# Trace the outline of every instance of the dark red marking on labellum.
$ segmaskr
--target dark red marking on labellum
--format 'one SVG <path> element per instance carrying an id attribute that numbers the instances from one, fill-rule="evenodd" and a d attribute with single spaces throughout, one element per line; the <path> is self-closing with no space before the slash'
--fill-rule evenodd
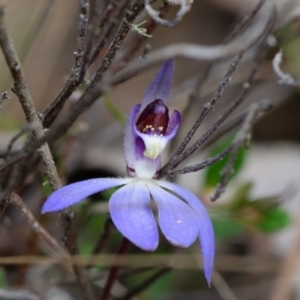
<path id="1" fill-rule="evenodd" d="M 143 133 L 160 135 L 160 134 L 164 135 L 167 129 L 168 124 L 169 120 L 168 108 L 167 107 L 162 100 L 158 99 L 154 100 L 154 101 L 147 105 L 138 118 L 136 125 L 139 131 Z"/>

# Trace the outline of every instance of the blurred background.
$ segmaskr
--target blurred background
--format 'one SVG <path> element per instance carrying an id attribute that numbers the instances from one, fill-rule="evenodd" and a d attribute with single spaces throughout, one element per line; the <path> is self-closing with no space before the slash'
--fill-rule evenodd
<path id="1" fill-rule="evenodd" d="M 214 223 L 217 243 L 216 272 L 213 277 L 212 288 L 208 288 L 198 267 L 193 270 L 175 270 L 166 274 L 148 289 L 140 294 L 137 299 L 188 299 L 231 300 L 270 299 L 275 287 L 287 291 L 288 299 L 300 299 L 300 273 L 297 268 L 299 262 L 300 210 L 300 114 L 299 87 L 281 86 L 272 68 L 272 58 L 281 47 L 285 56 L 281 67 L 295 78 L 300 78 L 300 21 L 300 2 L 296 1 L 287 7 L 285 1 L 278 0 L 277 45 L 268 52 L 255 86 L 247 99 L 237 112 L 242 111 L 251 104 L 268 98 L 274 103 L 274 109 L 260 120 L 254 127 L 251 148 L 240 150 L 234 173 L 225 194 L 214 204 L 207 198 L 213 191 L 219 180 L 224 161 L 198 173 L 178 176 L 175 180 L 195 193 L 203 200 L 209 209 Z M 6 19 L 8 30 L 22 63 L 30 90 L 37 110 L 41 112 L 53 101 L 63 87 L 73 64 L 76 48 L 78 1 L 72 0 L 2 0 L 7 7 Z M 154 68 L 114 88 L 107 96 L 108 100 L 99 99 L 72 127 L 64 140 L 57 143 L 54 152 L 62 179 L 65 183 L 92 177 L 125 175 L 125 164 L 123 158 L 123 126 L 107 107 L 107 101 L 112 102 L 125 116 L 133 105 L 140 102 L 147 86 L 159 68 Z M 191 10 L 174 29 L 159 26 L 145 44 L 150 44 L 151 50 L 175 43 L 193 43 L 205 45 L 221 44 L 236 22 L 257 3 L 253 0 L 195 0 Z M 229 67 L 230 60 L 218 64 L 213 74 L 201 89 L 201 99 L 191 107 L 188 100 L 194 76 L 204 73 L 209 63 L 183 60 L 176 60 L 173 90 L 170 99 L 170 109 L 180 110 L 184 116 L 180 132 L 170 151 L 174 150 L 194 122 Z M 2 54 L 0 56 L 0 91 L 8 91 L 10 99 L 5 101 L 0 112 L 0 150 L 5 151 L 9 140 L 26 122 L 16 96 L 10 91 L 12 80 Z M 12 222 L 8 216 L 3 222 L 0 233 L 0 255 L 28 254 L 27 240 L 32 233 L 30 228 L 23 228 L 24 221 Z M 245 58 L 240 65 L 218 105 L 201 126 L 196 138 L 205 132 L 238 93 L 248 74 L 252 61 Z M 95 215 L 79 219 L 80 237 L 79 241 L 82 252 L 88 254 L 106 218 Z M 35 267 L 21 280 L 16 279 L 15 268 L 4 270 L 0 281 L 3 287 L 16 284 L 34 286 L 37 270 L 45 275 L 41 270 Z M 219 152 L 232 141 L 235 134 L 231 133 L 219 141 L 195 154 L 185 165 L 199 162 Z M 198 253 L 198 244 L 187 250 L 173 250 L 164 240 L 157 253 Z M 26 197 L 33 212 L 38 215 L 40 203 L 29 199 L 34 194 L 31 190 Z M 67 102 L 65 109 L 69 109 L 83 91 L 79 88 Z M 133 285 L 145 275 L 141 275 L 121 281 L 128 286 Z M 58 220 L 49 218 L 49 231 L 59 237 L 54 223 Z M 166 18 L 171 19 L 175 15 L 177 8 L 173 6 Z M 96 196 L 96 202 L 108 200 L 109 195 Z M 112 249 L 119 237 L 115 237 L 107 251 Z M 38 189 L 40 182 L 34 185 L 30 181 L 31 189 Z M 131 31 L 127 43 L 138 32 Z M 59 297 L 46 299 L 69 299 L 59 293 Z M 145 13 L 138 18 L 142 21 L 148 17 Z M 95 212 L 102 212 L 96 204 Z M 46 275 L 44 284 L 50 279 Z M 87 74 L 88 81 L 92 74 Z"/>

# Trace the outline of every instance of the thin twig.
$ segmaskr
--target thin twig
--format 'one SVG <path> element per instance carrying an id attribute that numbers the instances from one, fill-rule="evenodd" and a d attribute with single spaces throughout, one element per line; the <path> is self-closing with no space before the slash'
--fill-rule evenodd
<path id="1" fill-rule="evenodd" d="M 122 69 L 126 64 L 138 50 L 148 38 L 147 36 L 138 34 L 135 37 L 135 38 L 121 54 L 113 63 L 113 71 L 114 73 Z M 146 31 L 148 35 L 151 35 L 157 27 L 158 23 L 157 23 L 151 18 L 147 23 L 145 26 Z M 167 4 L 164 0 L 158 10 L 159 14 L 159 17 L 164 17 L 170 8 L 171 6 Z M 146 51 L 148 55 L 149 51 L 149 46 L 146 45 L 145 50 Z M 146 56 L 144 52 L 141 56 L 141 58 L 145 58 Z"/>
<path id="2" fill-rule="evenodd" d="M 233 145 L 231 145 L 225 149 L 221 152 L 214 156 L 208 159 L 201 163 L 190 166 L 185 167 L 178 169 L 172 170 L 168 173 L 172 176 L 174 176 L 178 174 L 185 174 L 193 172 L 198 172 L 198 171 L 208 167 L 216 162 L 221 160 L 225 157 L 232 151 L 233 147 Z"/>
<path id="3" fill-rule="evenodd" d="M 204 105 L 204 109 L 190 130 L 187 134 L 184 140 L 174 155 L 175 157 L 179 155 L 183 152 L 187 145 L 194 135 L 194 134 L 205 118 L 208 114 L 209 112 L 213 111 L 217 102 L 221 97 L 226 88 L 244 53 L 244 51 L 240 51 L 238 55 L 235 57 L 230 66 L 227 72 L 222 80 L 219 85 L 211 100 Z"/>
<path id="4" fill-rule="evenodd" d="M 171 157 L 170 161 L 160 170 L 159 174 L 159 178 L 171 173 L 173 169 L 177 166 L 202 146 L 206 141 L 224 122 L 233 111 L 244 101 L 246 97 L 249 93 L 253 85 L 260 66 L 263 60 L 263 56 L 267 46 L 264 40 L 259 48 L 255 60 L 254 65 L 247 80 L 243 85 L 243 89 L 237 97 L 229 106 L 211 127 L 207 130 L 205 134 L 200 137 L 192 146 L 185 151 L 179 155 L 175 157 Z M 274 22 L 272 22 L 269 27 L 269 28 L 266 32 L 265 37 L 273 26 Z"/>
<path id="5" fill-rule="evenodd" d="M 280 79 L 279 81 L 278 79 L 278 83 L 282 85 L 295 86 L 300 86 L 300 80 L 295 80 L 290 74 L 286 73 L 285 73 L 281 70 L 280 65 L 282 62 L 283 53 L 281 48 L 278 53 L 277 52 L 272 62 L 274 72 L 275 72 Z"/>
<path id="6" fill-rule="evenodd" d="M 22 70 L 21 65 L 13 45 L 8 35 L 4 21 L 5 10 L 5 6 L 0 6 L 0 45 L 11 74 L 14 80 L 13 91 L 18 97 L 23 110 L 26 117 L 27 122 L 33 126 L 32 133 L 34 139 L 39 139 L 43 137 L 44 133 L 43 127 L 33 103 L 33 101 L 30 93 Z M 45 167 L 45 173 L 52 187 L 56 189 L 60 186 L 60 182 L 52 156 L 49 146 L 45 142 L 45 144 L 41 146 L 39 150 L 43 163 Z"/>
<path id="7" fill-rule="evenodd" d="M 98 254 L 101 253 L 109 237 L 112 230 L 113 226 L 111 218 L 107 217 L 107 218 L 104 225 L 102 234 L 101 235 L 97 243 L 93 252 L 94 254 Z"/>
<path id="8" fill-rule="evenodd" d="M 178 57 L 182 55 L 189 57 L 190 51 L 196 51 L 198 54 L 189 58 L 200 59 L 206 58 L 215 59 L 216 55 L 210 55 L 209 53 L 212 49 L 206 46 L 204 51 L 203 46 L 188 45 L 174 45 L 149 54 L 147 60 L 143 60 L 143 63 L 134 63 L 111 78 L 108 78 L 95 88 L 86 93 L 73 105 L 72 109 L 68 112 L 47 132 L 45 136 L 35 143 L 28 145 L 13 155 L 5 162 L 0 167 L 0 172 L 10 168 L 15 163 L 27 157 L 38 147 L 46 141 L 51 141 L 58 138 L 70 127 L 80 114 L 81 114 L 102 95 L 107 92 L 108 87 L 116 85 L 125 78 L 128 78 L 140 70 L 144 70 L 159 62 L 166 60 L 166 58 L 174 57 Z M 265 6 L 265 9 L 263 15 L 252 30 L 249 32 L 250 36 L 247 40 L 253 43 L 255 39 L 261 37 L 262 31 L 266 32 L 265 25 L 271 20 L 273 5 L 268 1 Z M 219 58 L 236 52 L 241 46 L 231 44 L 229 52 L 223 46 L 213 50 L 214 53 L 218 52 L 218 56 Z M 249 47 L 252 43 L 248 43 Z M 175 51 L 172 51 L 174 46 Z M 240 43 L 241 39 L 237 42 Z"/>
<path id="9" fill-rule="evenodd" d="M 239 36 L 230 43 L 225 45 L 207 46 L 191 44 L 174 44 L 170 46 L 167 46 L 155 51 L 152 51 L 148 56 L 141 64 L 140 61 L 136 61 L 130 64 L 122 71 L 115 75 L 113 79 L 109 79 L 106 81 L 112 83 L 113 85 L 132 77 L 140 71 L 172 58 L 184 58 L 188 59 L 212 61 L 217 59 L 231 57 L 241 50 L 250 48 L 255 42 L 263 36 L 268 25 L 273 16 L 274 8 L 272 1 L 267 1 L 257 15 L 256 20 L 253 25 L 246 29 L 243 35 Z"/>
<path id="10" fill-rule="evenodd" d="M 131 290 L 126 293 L 127 294 L 121 297 L 117 299 L 119 300 L 126 300 L 133 299 L 131 298 L 147 288 L 163 276 L 171 271 L 171 269 L 166 267 L 159 270 L 152 275 L 143 282 L 141 284 L 137 285 Z"/>
<path id="11" fill-rule="evenodd" d="M 52 249 L 54 253 L 58 255 L 62 255 L 66 256 L 66 252 L 59 244 L 44 228 L 36 219 L 26 205 L 18 195 L 14 193 L 10 193 L 7 197 L 8 198 L 10 203 L 11 203 L 18 208 L 25 218 L 27 222 L 30 226 L 36 233 L 42 241 L 43 241 Z"/>
<path id="12" fill-rule="evenodd" d="M 4 22 L 5 6 L 0 6 L 0 44 L 8 66 L 14 81 L 13 91 L 18 97 L 28 123 L 33 126 L 32 133 L 33 138 L 36 140 L 43 138 L 45 132 L 39 116 L 34 106 L 33 101 L 22 70 L 21 65 L 13 45 L 8 35 Z M 61 185 L 61 184 L 53 158 L 48 144 L 44 143 L 38 150 L 45 168 L 44 172 L 48 180 L 52 190 L 57 190 Z M 74 266 L 74 270 L 80 284 L 85 299 L 91 299 L 93 298 L 91 289 L 89 283 L 85 274 L 85 270 L 81 267 Z M 65 237 L 68 242 L 68 250 L 77 248 L 75 244 L 71 246 L 71 241 L 74 242 L 74 238 L 70 238 L 75 234 L 71 232 L 71 222 L 67 217 L 67 213 L 63 212 L 62 215 L 63 224 L 68 225 L 65 228 Z M 71 254 L 77 254 L 80 252 L 71 252 Z"/>
<path id="13" fill-rule="evenodd" d="M 217 141 L 226 134 L 233 130 L 235 128 L 242 124 L 244 120 L 248 114 L 251 108 L 247 108 L 247 109 L 236 116 L 227 121 L 224 125 L 221 126 L 218 130 L 205 144 L 203 148 L 205 148 L 209 147 Z M 255 121 L 258 121 L 262 116 L 263 118 L 264 114 L 269 112 L 273 109 L 274 105 L 270 99 L 263 99 L 262 101 L 258 102 L 259 108 L 260 113 L 256 117 Z"/>
<path id="14" fill-rule="evenodd" d="M 10 202 L 10 198 L 8 193 L 1 202 L 0 205 L 0 220 L 1 220 L 4 213 Z"/>
<path id="15" fill-rule="evenodd" d="M 77 244 L 77 236 L 75 231 L 73 225 L 74 212 L 70 210 L 65 210 L 60 214 L 60 218 L 64 229 L 64 239 L 65 245 L 71 255 L 77 255 L 80 253 Z M 80 265 L 73 265 L 73 269 L 76 276 L 79 284 L 81 288 L 84 299 L 91 300 L 95 299 L 86 271 L 84 267 Z"/>
<path id="16" fill-rule="evenodd" d="M 211 201 L 216 201 L 225 191 L 226 186 L 230 177 L 234 171 L 233 166 L 239 149 L 243 146 L 247 144 L 251 136 L 251 130 L 255 120 L 259 111 L 259 105 L 254 103 L 251 107 L 242 127 L 236 136 L 236 137 L 232 143 L 233 147 L 231 151 L 229 160 L 224 168 L 221 172 L 221 178 L 219 183 L 217 186 L 215 191 L 210 197 Z"/>
<path id="17" fill-rule="evenodd" d="M 232 290 L 223 277 L 220 272 L 216 271 L 213 271 L 212 279 L 212 283 L 219 294 L 223 300 L 238 300 L 238 299 Z"/>
<path id="18" fill-rule="evenodd" d="M 264 4 L 266 0 L 260 0 L 253 9 L 240 20 L 236 23 L 234 27 L 226 38 L 224 42 L 225 43 L 227 43 L 233 39 L 245 29 L 252 21 L 255 16 L 262 7 Z"/>
<path id="19" fill-rule="evenodd" d="M 87 29 L 89 9 L 89 5 L 88 0 L 80 0 L 80 10 L 78 20 L 77 52 L 74 52 L 75 60 L 74 65 L 68 78 L 66 84 L 63 89 L 52 103 L 45 110 L 42 115 L 43 125 L 47 128 L 53 123 L 63 106 L 66 101 L 80 84 L 81 84 L 84 78 L 85 74 L 85 68 L 83 68 L 84 61 L 86 33 Z"/>
<path id="20" fill-rule="evenodd" d="M 94 88 L 101 80 L 103 76 L 111 65 L 112 61 L 118 52 L 122 45 L 130 29 L 130 25 L 134 20 L 141 12 L 144 8 L 144 5 L 139 3 L 139 1 L 135 1 L 131 6 L 126 14 L 125 18 L 122 21 L 119 29 L 115 36 L 113 41 L 103 59 L 101 65 L 95 73 L 93 77 L 89 86 L 88 90 Z"/>
<path id="21" fill-rule="evenodd" d="M 101 19 L 99 29 L 101 34 L 98 38 L 97 33 L 98 30 L 94 30 L 95 36 L 96 41 L 94 45 L 88 49 L 87 56 L 87 63 L 88 63 L 86 67 L 89 67 L 96 59 L 100 52 L 104 47 L 107 43 L 109 38 L 113 32 L 113 31 L 117 25 L 116 19 L 118 19 L 122 14 L 124 10 L 127 6 L 127 1 L 119 1 L 110 1 L 105 10 Z"/>
<path id="22" fill-rule="evenodd" d="M 191 3 L 185 0 L 180 0 L 180 4 L 179 2 L 180 7 L 174 19 L 175 20 L 169 21 L 161 18 L 159 11 L 154 10 L 151 6 L 150 4 L 150 0 L 144 0 L 145 6 L 145 8 L 153 20 L 159 24 L 161 24 L 163 26 L 171 28 L 175 26 L 181 21 L 183 17 L 191 8 Z"/>
<path id="23" fill-rule="evenodd" d="M 10 156 L 13 146 L 18 139 L 23 135 L 26 133 L 31 132 L 33 128 L 32 127 L 30 124 L 28 126 L 21 128 L 21 130 L 14 136 L 12 138 L 9 142 L 7 146 L 7 148 L 4 154 L 3 155 L 3 160 L 5 160 Z"/>
<path id="24" fill-rule="evenodd" d="M 100 299 L 102 300 L 106 300 L 109 297 L 110 291 L 116 279 L 120 266 L 119 267 L 120 261 L 121 259 L 122 261 L 122 254 L 125 254 L 127 251 L 130 245 L 130 242 L 125 238 L 123 238 L 121 245 L 116 254 L 116 256 L 114 261 L 110 269 L 107 281 L 104 288 Z"/>
<path id="25" fill-rule="evenodd" d="M 231 152 L 232 152 L 235 144 L 232 144 L 216 155 L 198 164 L 193 165 L 170 171 L 170 175 L 173 176 L 179 174 L 185 174 L 198 171 L 210 166 L 216 162 L 221 160 L 225 157 Z M 206 145 L 206 147 L 210 146 L 213 142 L 217 141 L 220 137 L 229 132 L 230 130 L 239 125 L 244 121 L 251 112 L 253 108 L 251 107 L 236 117 L 226 123 L 218 130 L 216 135 L 215 135 L 213 141 L 211 138 Z M 267 99 L 265 99 L 258 103 L 258 110 L 254 122 L 258 120 L 262 115 L 271 110 L 272 106 L 271 102 Z"/>
<path id="26" fill-rule="evenodd" d="M 188 254 L 136 254 L 124 255 L 117 256 L 120 260 L 116 261 L 116 255 L 108 254 L 103 254 L 95 256 L 87 256 L 79 255 L 68 257 L 50 257 L 30 255 L 20 256 L 0 256 L 0 265 L 20 265 L 24 264 L 51 265 L 59 264 L 69 266 L 70 263 L 83 266 L 84 265 L 89 265 L 92 260 L 94 266 L 110 267 L 112 264 L 122 267 L 161 267 L 163 266 L 181 270 L 198 270 L 203 267 L 201 263 L 199 265 L 195 264 L 195 258 Z M 278 257 L 258 256 L 243 256 L 218 254 L 215 258 L 215 268 L 220 271 L 229 272 L 240 272 L 257 274 L 268 273 L 274 275 L 274 272 L 280 270 L 281 262 Z M 201 262 L 201 257 L 197 251 L 200 262 Z"/>

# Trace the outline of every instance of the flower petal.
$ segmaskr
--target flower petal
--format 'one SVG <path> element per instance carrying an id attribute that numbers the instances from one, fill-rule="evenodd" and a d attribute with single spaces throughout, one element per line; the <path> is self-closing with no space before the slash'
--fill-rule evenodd
<path id="1" fill-rule="evenodd" d="M 168 137 L 168 140 L 172 139 L 175 135 L 176 134 L 180 124 L 181 118 L 181 117 L 180 113 L 176 110 L 175 109 L 171 116 L 169 120 L 168 129 L 167 127 L 166 134 L 165 133 L 167 139 Z"/>
<path id="2" fill-rule="evenodd" d="M 126 124 L 125 128 L 124 143 L 124 151 L 125 159 L 127 166 L 133 169 L 134 169 L 134 164 L 136 160 L 136 147 L 138 147 L 138 145 L 136 145 L 136 140 L 137 136 L 134 127 L 135 129 L 135 123 L 136 117 L 140 109 L 140 105 L 138 104 L 133 107 L 128 115 Z M 140 149 L 141 154 L 144 150 L 145 149 Z M 142 142 L 140 146 L 143 146 Z"/>
<path id="3" fill-rule="evenodd" d="M 141 249 L 148 251 L 152 251 L 156 249 L 158 244 L 158 229 L 152 212 L 149 192 L 145 183 L 135 179 L 134 181 L 115 192 L 112 196 L 109 202 L 109 208 L 112 219 L 117 228 L 124 236 Z"/>
<path id="4" fill-rule="evenodd" d="M 162 231 L 165 236 L 171 243 L 175 245 L 183 248 L 187 247 L 195 241 L 199 232 L 199 222 L 197 217 L 193 209 L 189 207 L 186 203 L 172 194 L 164 190 L 157 185 L 153 183 L 149 182 L 147 184 L 149 188 L 150 192 L 157 204 L 158 208 L 158 214 L 160 227 Z"/>
<path id="5" fill-rule="evenodd" d="M 168 60 L 163 64 L 153 80 L 152 81 L 148 87 L 143 98 L 142 102 L 141 111 L 143 111 L 146 106 L 153 101 L 157 99 L 159 99 L 166 103 L 167 100 L 170 93 L 173 78 L 174 68 L 174 61 L 172 60 Z"/>
<path id="6" fill-rule="evenodd" d="M 214 261 L 214 254 L 215 250 L 214 239 L 214 233 L 212 224 L 208 213 L 205 207 L 199 199 L 192 193 L 188 190 L 177 185 L 169 182 L 163 181 L 156 181 L 160 186 L 174 192 L 184 199 L 195 211 L 199 219 L 200 225 L 200 230 L 199 235 L 201 247 L 203 264 L 204 272 L 207 282 L 210 283 L 211 281 L 211 277 Z"/>
<path id="7" fill-rule="evenodd" d="M 114 187 L 125 184 L 133 180 L 129 178 L 100 178 L 96 179 L 91 179 L 82 181 L 65 186 L 52 193 L 48 198 L 44 204 L 41 211 L 42 213 L 59 211 L 63 209 L 79 202 L 89 196 L 98 192 Z"/>

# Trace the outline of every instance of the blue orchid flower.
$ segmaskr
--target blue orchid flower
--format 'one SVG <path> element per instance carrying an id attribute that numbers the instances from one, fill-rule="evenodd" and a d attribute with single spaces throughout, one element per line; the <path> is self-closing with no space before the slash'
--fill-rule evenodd
<path id="1" fill-rule="evenodd" d="M 174 69 L 174 62 L 170 60 L 164 63 L 146 91 L 141 105 L 137 105 L 130 111 L 125 129 L 124 148 L 128 178 L 101 178 L 86 180 L 68 185 L 57 190 L 47 199 L 42 208 L 42 213 L 59 211 L 76 203 L 95 193 L 114 187 L 121 186 L 111 197 L 109 201 L 109 209 L 112 220 L 117 229 L 129 240 L 138 247 L 147 251 L 153 251 L 157 248 L 159 240 L 159 233 L 151 203 L 151 197 L 155 201 L 158 213 L 157 217 L 159 226 L 163 234 L 170 243 L 176 246 L 184 248 L 188 247 L 199 237 L 201 248 L 204 272 L 207 282 L 210 284 L 214 258 L 214 234 L 212 224 L 207 210 L 198 198 L 188 190 L 173 183 L 161 180 L 155 179 L 161 167 L 161 154 L 168 142 L 176 135 L 180 122 L 180 113 L 175 110 L 170 117 L 166 103 L 171 87 Z"/>

